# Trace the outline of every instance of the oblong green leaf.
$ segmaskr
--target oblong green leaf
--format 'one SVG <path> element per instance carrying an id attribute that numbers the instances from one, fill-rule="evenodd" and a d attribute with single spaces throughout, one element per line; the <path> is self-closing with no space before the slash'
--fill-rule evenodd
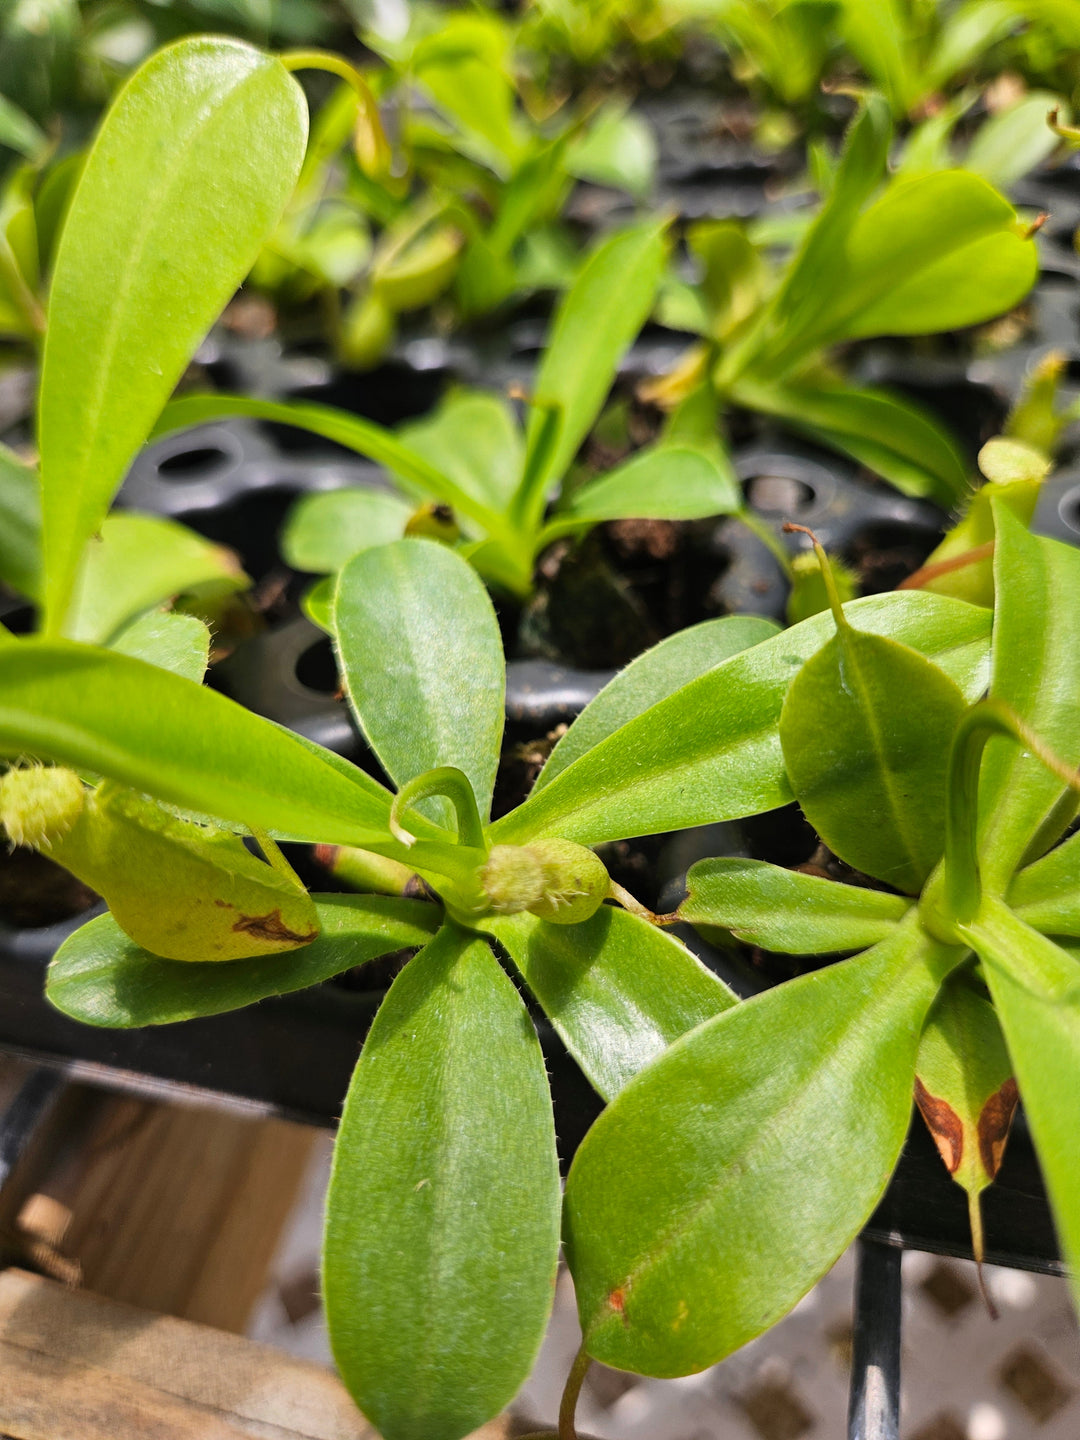
<path id="1" fill-rule="evenodd" d="M 882 96 L 871 93 L 846 132 L 843 150 L 831 190 L 812 226 L 807 230 L 774 301 L 773 310 L 780 329 L 789 346 L 797 346 L 801 351 L 813 347 L 812 334 L 823 310 L 827 309 L 837 289 L 837 256 L 860 210 L 880 184 L 887 164 L 892 125 L 887 104 Z"/>
<path id="2" fill-rule="evenodd" d="M 526 464 L 532 494 L 523 498 L 527 508 L 546 495 L 551 482 L 562 477 L 597 416 L 614 379 L 617 366 L 650 312 L 665 261 L 667 220 L 649 219 L 604 239 L 587 260 L 559 306 L 535 382 L 526 441 Z M 559 415 L 555 440 L 542 458 L 539 449 L 544 437 L 545 418 L 553 409 Z"/>
<path id="3" fill-rule="evenodd" d="M 668 1378 L 704 1369 L 751 1339 L 787 1312 L 830 1266 L 863 1224 L 887 1183 L 909 1125 L 916 1053 L 922 1022 L 944 975 L 965 951 L 933 944 L 911 920 L 876 948 L 758 995 L 699 1027 L 674 1045 L 625 1088 L 601 1116 L 578 1151 L 567 1182 L 564 1233 L 588 1353 L 608 1365 Z"/>
<path id="4" fill-rule="evenodd" d="M 535 789 L 542 788 L 576 759 L 631 719 L 718 664 L 778 633 L 779 627 L 770 620 L 752 616 L 729 616 L 695 625 L 671 635 L 635 659 L 610 681 L 579 715 L 553 749 L 537 779 Z"/>
<path id="5" fill-rule="evenodd" d="M 41 577 L 41 533 L 39 480 L 35 469 L 25 464 L 6 446 L 0 445 L 0 579 L 18 593 L 34 601 L 39 598 Z"/>
<path id="6" fill-rule="evenodd" d="M 793 797 L 785 773 L 777 726 L 785 694 L 797 669 L 826 642 L 834 623 L 829 615 L 817 615 L 717 666 L 617 729 L 491 828 L 493 842 L 526 843 L 530 838 L 563 837 L 586 845 L 729 819 L 787 804 Z M 865 630 L 886 634 L 927 654 L 974 700 L 985 690 L 990 611 L 955 601 L 942 607 L 943 597 L 907 592 L 852 601 L 845 612 Z"/>
<path id="7" fill-rule="evenodd" d="M 44 159 L 50 150 L 50 143 L 46 135 L 30 117 L 4 95 L 0 93 L 0 144 L 10 148 L 32 161 Z"/>
<path id="8" fill-rule="evenodd" d="M 1007 703 L 1055 754 L 1070 765 L 1080 763 L 1080 728 L 1077 724 L 1077 708 L 1080 703 L 1080 551 L 1057 541 L 1030 534 L 1002 500 L 992 501 L 996 532 L 994 575 L 996 599 L 992 668 L 991 695 Z M 1010 739 L 992 738 L 987 744 L 981 768 L 979 794 L 979 858 L 983 885 L 992 891 L 1003 891 L 1047 816 L 1064 792 L 1064 786 L 1038 759 Z"/>
<path id="9" fill-rule="evenodd" d="M 964 158 L 965 169 L 981 175 L 996 187 L 1007 190 L 1050 155 L 1059 143 L 1058 138 L 1046 121 L 1050 110 L 1058 112 L 1059 123 L 1069 124 L 1070 109 L 1055 93 L 1037 90 L 1029 93 L 1003 111 L 994 114 L 982 124 L 972 140 Z"/>
<path id="10" fill-rule="evenodd" d="M 409 539 L 362 552 L 347 563 L 338 578 L 333 609 L 337 652 L 348 697 L 366 736 L 398 788 L 421 773 L 449 764 L 462 770 L 470 780 L 483 819 L 489 812 L 504 719 L 505 666 L 498 622 L 489 597 L 472 568 L 452 551 L 435 542 Z M 438 814 L 452 814 L 442 800 Z"/>
<path id="11" fill-rule="evenodd" d="M 684 1033 L 736 1003 L 735 995 L 675 938 L 621 909 L 604 906 L 585 923 L 557 926 L 528 914 L 484 918 L 481 926 L 505 948 L 531 991 L 594 1089 L 606 1100 L 611 1100 L 623 1085 Z"/>
<path id="12" fill-rule="evenodd" d="M 369 1034 L 352 1081 L 337 1139 L 328 1203 L 323 1290 L 334 1355 L 341 1375 L 360 1407 L 387 1440 L 461 1440 L 513 1399 L 535 1360 L 551 1305 L 558 1247 L 560 1195 L 554 1132 L 544 1061 L 523 1004 L 486 942 L 448 926 L 395 980 Z"/>
<path id="13" fill-rule="evenodd" d="M 980 177 L 957 169 L 893 179 L 876 202 L 856 217 L 851 206 L 838 218 L 829 249 L 817 255 L 816 288 L 806 290 L 797 313 L 792 311 L 785 286 L 774 305 L 776 324 L 770 344 L 752 358 L 756 372 L 772 380 L 779 372 L 787 372 L 814 349 L 844 340 L 886 334 L 928 334 L 975 323 L 1012 308 L 1032 286 L 1039 270 L 1036 249 L 1008 202 Z"/>
<path id="14" fill-rule="evenodd" d="M 728 457 L 721 451 L 708 452 L 680 444 L 656 445 L 632 457 L 629 461 L 576 490 L 566 507 L 555 513 L 545 526 L 538 543 L 540 548 L 558 536 L 608 520 L 623 518 L 658 518 L 685 520 L 736 512 L 743 506 L 742 493 Z"/>
<path id="15" fill-rule="evenodd" d="M 1006 1040 L 1053 1209 L 1055 1225 L 1069 1269 L 1074 1299 L 1080 1298 L 1080 1194 L 1076 1181 L 1080 1170 L 1080 967 L 1075 958 L 1014 916 L 1003 905 L 985 900 L 975 925 L 970 928 L 971 940 L 984 964 L 984 972 Z"/>
<path id="16" fill-rule="evenodd" d="M 209 661 L 210 633 L 206 624 L 195 616 L 156 610 L 141 616 L 115 635 L 109 647 L 119 653 L 149 662 L 198 683 L 203 680 Z"/>
<path id="17" fill-rule="evenodd" d="M 1080 833 L 1077 833 L 1016 875 L 1007 892 L 1007 904 L 1025 923 L 1044 934 L 1080 938 Z"/>
<path id="18" fill-rule="evenodd" d="M 983 1242 L 979 1195 L 996 1178 L 1004 1153 L 1018 1094 L 1012 1064 L 993 1005 L 965 969 L 950 975 L 929 1014 L 920 1043 L 916 1067 L 916 1101 L 950 1175 L 968 1194 L 975 1259 L 982 1261 Z"/>
<path id="19" fill-rule="evenodd" d="M 47 610 L 53 631 L 60 627 L 83 544 L 98 525 L 135 454 L 201 340 L 251 267 L 282 213 L 303 161 L 308 118 L 302 92 L 280 61 L 231 38 L 195 37 L 159 50 L 120 90 L 87 157 L 64 226 L 52 274 L 38 413 L 41 459 Z"/>
<path id="20" fill-rule="evenodd" d="M 946 776 L 952 737 L 968 703 L 964 693 L 944 672 L 913 649 L 882 636 L 867 634 L 846 623 L 802 668 L 789 687 L 778 725 L 789 783 L 807 819 L 832 851 L 848 864 L 907 893 L 917 894 L 944 853 Z"/>
<path id="21" fill-rule="evenodd" d="M 903 897 L 858 887 L 748 859 L 717 857 L 697 862 L 687 874 L 688 895 L 678 909 L 679 918 L 697 926 L 713 926 L 729 929 L 745 943 L 788 954 L 825 954 L 863 949 L 887 938 L 911 907 Z"/>
<path id="22" fill-rule="evenodd" d="M 107 516 L 100 526 L 100 536 L 86 545 L 63 629 L 70 639 L 106 644 L 126 622 L 163 601 L 186 594 L 212 603 L 250 584 L 232 551 L 206 540 L 182 524 L 160 516 L 121 511 Z"/>
<path id="23" fill-rule="evenodd" d="M 1010 309 L 1029 291 L 1039 271 L 1035 242 L 1021 233 L 1013 207 L 982 178 L 957 169 L 898 180 L 857 221 L 845 243 L 842 302 L 825 338 L 830 341 L 886 334 L 926 334 L 974 324 Z"/>
<path id="24" fill-rule="evenodd" d="M 930 497 L 947 508 L 954 508 L 965 496 L 969 480 L 968 468 L 954 440 L 931 415 L 909 400 L 880 389 L 859 389 L 838 385 L 756 383 L 745 377 L 732 391 L 737 400 L 755 409 L 781 417 L 794 428 L 823 441 L 867 466 L 906 494 Z"/>
<path id="25" fill-rule="evenodd" d="M 160 959 L 137 946 L 107 913 L 86 923 L 62 944 L 49 966 L 45 997 L 59 1010 L 84 1024 L 116 1028 L 166 1024 L 238 1009 L 266 997 L 301 990 L 394 950 L 426 945 L 441 922 L 441 909 L 422 901 L 401 900 L 395 897 L 330 895 L 315 897 L 320 927 L 319 937 L 306 947 L 275 956 L 205 964 Z"/>
<path id="26" fill-rule="evenodd" d="M 0 754 L 39 756 L 104 776 L 175 805 L 245 826 L 296 833 L 296 837 L 317 842 L 368 844 L 387 838 L 390 795 L 362 771 L 332 756 L 218 694 L 139 659 L 71 642 L 27 639 L 0 648 Z"/>
<path id="27" fill-rule="evenodd" d="M 430 464 L 446 472 L 458 486 L 481 503 L 499 512 L 506 509 L 521 478 L 524 459 L 524 438 L 511 405 L 503 397 L 483 391 L 457 390 L 451 392 L 432 415 L 401 427 L 399 434 L 401 441 Z"/>
<path id="28" fill-rule="evenodd" d="M 314 574 L 331 574 L 337 571 L 355 554 L 362 550 L 401 539 L 415 505 L 392 493 L 379 490 L 351 487 L 345 489 L 306 495 L 292 508 L 281 536 L 282 556 L 291 567 Z"/>

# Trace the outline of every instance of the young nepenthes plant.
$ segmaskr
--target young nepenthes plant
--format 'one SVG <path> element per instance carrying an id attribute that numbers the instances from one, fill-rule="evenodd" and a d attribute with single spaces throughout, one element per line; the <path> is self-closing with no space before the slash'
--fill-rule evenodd
<path id="1" fill-rule="evenodd" d="M 958 504 L 968 489 L 968 466 L 953 437 L 922 407 L 893 390 L 850 384 L 834 358 L 840 343 L 880 336 L 929 335 L 982 322 L 1016 305 L 1034 284 L 1038 271 L 1033 225 L 1021 220 L 1007 200 L 981 174 L 953 168 L 890 172 L 891 117 L 882 95 L 869 94 L 849 127 L 839 159 L 818 176 L 822 206 L 781 266 L 771 263 L 772 239 L 731 220 L 702 222 L 687 230 L 688 250 L 700 276 L 697 286 L 669 296 L 669 323 L 699 335 L 669 375 L 642 387 L 644 395 L 668 408 L 706 384 L 721 411 L 735 406 L 771 417 L 818 443 L 843 451 L 905 493 L 929 497 L 948 509 Z"/>
<path id="2" fill-rule="evenodd" d="M 156 428 L 158 434 L 234 414 L 296 426 L 353 449 L 387 466 L 398 483 L 397 493 L 355 488 L 304 497 L 293 511 L 282 538 L 285 557 L 300 570 L 330 575 L 357 551 L 412 532 L 433 505 L 445 508 L 442 534 L 457 546 L 494 590 L 521 599 L 532 593 L 536 561 L 543 550 L 561 537 L 581 535 L 604 521 L 627 518 L 694 519 L 735 512 L 760 533 L 763 527 L 746 508 L 732 465 L 716 439 L 712 408 L 698 421 L 692 404 L 676 415 L 660 437 L 608 472 L 581 481 L 571 472 L 575 458 L 607 399 L 619 365 L 651 310 L 666 256 L 668 221 L 649 219 L 614 233 L 595 247 L 557 309 L 532 392 L 524 434 L 509 400 L 477 390 L 452 393 L 433 416 L 409 425 L 400 434 L 332 407 L 225 395 L 188 395 L 168 404 Z M 330 586 L 315 587 L 319 618 Z"/>
<path id="3" fill-rule="evenodd" d="M 345 691 L 396 796 L 356 769 L 194 683 L 142 662 L 66 641 L 14 640 L 0 648 L 0 744 L 8 754 L 33 754 L 62 768 L 12 768 L 0 786 L 0 807 L 9 832 L 24 826 L 29 795 L 42 839 L 65 861 L 85 811 L 105 809 L 117 836 L 103 881 L 115 912 L 86 923 L 55 956 L 47 994 L 64 1012 L 94 1025 L 162 1024 L 221 1011 L 315 983 L 392 950 L 421 947 L 388 991 L 360 1057 L 339 1131 L 328 1214 L 324 1288 L 336 1358 L 357 1402 L 388 1437 L 461 1437 L 507 1403 L 528 1372 L 546 1323 L 558 1244 L 560 1201 L 550 1101 L 532 1023 L 503 966 L 510 965 L 601 1096 L 611 1099 L 674 1040 L 736 1004 L 727 988 L 611 881 L 590 846 L 782 803 L 788 796 L 778 748 L 760 743 L 762 722 L 775 724 L 792 671 L 827 639 L 827 615 L 779 633 L 770 622 L 733 616 L 676 635 L 626 669 L 562 737 L 533 796 L 492 824 L 487 818 L 502 726 L 503 659 L 495 613 L 479 579 L 463 558 L 435 542 L 409 538 L 358 554 L 337 578 L 332 619 Z M 154 907 L 223 913 L 218 900 L 240 905 L 222 838 L 181 815 L 194 812 L 282 840 L 317 842 L 363 859 L 385 893 L 289 897 L 314 909 L 318 938 L 268 954 L 199 964 L 191 947 L 170 961 L 136 943 L 141 915 Z M 914 595 L 852 602 L 863 623 L 926 647 L 973 697 L 984 683 L 986 613 L 956 600 Z M 151 866 L 136 863 L 148 809 L 165 832 Z M 167 867 L 164 842 L 198 856 L 201 872 Z M 414 872 L 437 899 L 423 901 L 400 894 Z M 67 766 L 110 778 L 93 792 Z M 120 816 L 101 791 L 137 796 Z"/>
<path id="4" fill-rule="evenodd" d="M 852 955 L 748 1000 L 684 1037 L 630 1084 L 596 1123 L 577 1154 L 567 1185 L 565 1234 L 588 1353 L 609 1364 L 654 1375 L 678 1375 L 711 1365 L 780 1318 L 833 1262 L 871 1212 L 894 1166 L 909 1121 L 914 1087 L 949 1169 L 970 1194 L 974 1244 L 981 1249 L 977 1194 L 996 1174 L 1012 1114 L 1014 1074 L 1043 1168 L 1065 1257 L 1074 1268 L 1080 1245 L 1076 1123 L 1080 1045 L 1077 886 L 1080 846 L 1065 835 L 1077 810 L 1080 553 L 1031 534 L 996 501 L 994 640 L 990 697 L 973 707 L 937 667 L 905 646 L 858 629 L 854 606 L 834 610 L 836 633 L 799 671 L 788 690 L 776 730 L 790 787 L 818 834 L 838 857 L 888 890 L 843 884 L 754 861 L 716 858 L 694 866 L 679 919 L 722 929 L 764 949 L 797 955 Z"/>
<path id="5" fill-rule="evenodd" d="M 566 1232 L 585 1322 L 586 1354 L 665 1374 L 761 1327 L 795 1300 L 857 1226 L 891 1169 L 910 1105 L 919 1028 L 944 975 L 980 954 L 1041 1150 L 1057 1140 L 1039 1100 L 1041 1025 L 1058 1023 L 1062 951 L 1042 936 L 1034 972 L 1000 959 L 1017 935 L 1077 933 L 1060 893 L 1076 849 L 1047 850 L 1070 819 L 1042 765 L 1016 767 L 1012 742 L 991 738 L 981 766 L 980 901 L 974 917 L 915 905 L 944 851 L 941 746 L 985 688 L 991 612 L 954 598 L 915 592 L 850 602 L 840 638 L 826 613 L 779 633 L 768 621 L 732 616 L 674 636 L 624 670 L 560 739 L 529 797 L 493 821 L 490 807 L 503 727 L 504 662 L 496 616 L 476 569 L 449 547 L 413 537 L 361 551 L 342 564 L 325 603 L 345 694 L 387 784 L 180 673 L 66 633 L 79 564 L 124 472 L 197 346 L 278 218 L 304 154 L 302 97 L 282 63 L 238 42 L 202 40 L 169 47 L 123 88 L 88 157 L 57 252 L 40 383 L 43 633 L 19 638 L 0 627 L 0 808 L 6 830 L 85 872 L 112 907 L 69 938 L 49 970 L 48 997 L 64 1012 L 96 1026 L 167 1024 L 299 989 L 396 951 L 416 951 L 390 987 L 360 1054 L 338 1135 L 328 1214 L 324 1289 L 335 1353 L 347 1385 L 387 1440 L 459 1440 L 508 1403 L 532 1365 L 551 1305 L 561 1206 L 551 1102 L 527 993 L 610 1109 L 583 1146 L 568 1183 Z M 814 902 L 828 950 L 871 950 L 745 1004 L 613 886 L 592 847 L 777 808 L 796 797 L 829 843 L 903 893 Z M 994 692 L 1055 753 L 1075 758 L 1077 558 L 998 515 Z M 922 686 L 926 724 L 868 729 L 834 684 L 840 659 L 874 668 L 881 653 L 901 669 L 881 682 L 901 719 Z M 347 848 L 374 879 L 365 893 L 307 895 L 277 853 L 284 842 Z M 1067 1247 L 1076 1248 L 1067 1169 L 1045 1160 Z M 847 809 L 854 793 L 891 817 L 863 844 Z M 709 1243 L 704 1266 L 682 1202 L 691 1194 Z M 925 781 L 897 805 L 893 768 Z M 716 924 L 740 890 L 723 875 Z M 844 738 L 844 765 L 815 748 Z M 399 893 L 415 873 L 432 899 Z M 1026 984 L 1051 996 L 1031 1012 Z M 1034 636 L 1047 673 L 1032 677 Z M 819 1145 L 840 1158 L 824 1175 Z M 784 1137 L 763 1157 L 757 1136 Z M 900 827 L 892 849 L 876 833 Z M 641 1142 L 620 1155 L 622 1132 Z"/>

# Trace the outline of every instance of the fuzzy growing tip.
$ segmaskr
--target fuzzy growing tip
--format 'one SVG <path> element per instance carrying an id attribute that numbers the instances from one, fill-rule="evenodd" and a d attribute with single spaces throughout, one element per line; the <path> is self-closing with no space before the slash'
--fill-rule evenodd
<path id="1" fill-rule="evenodd" d="M 0 822 L 13 844 L 46 850 L 70 831 L 82 812 L 85 802 L 85 789 L 78 775 L 68 768 L 35 766 L 11 769 L 0 780 Z"/>
<path id="2" fill-rule="evenodd" d="M 592 851 L 575 843 L 556 839 L 535 841 L 526 846 L 497 845 L 493 847 L 480 876 L 482 886 L 491 908 L 498 913 L 517 913 L 527 911 L 542 919 L 562 924 L 579 923 L 593 915 L 611 892 L 611 884 L 605 866 Z"/>

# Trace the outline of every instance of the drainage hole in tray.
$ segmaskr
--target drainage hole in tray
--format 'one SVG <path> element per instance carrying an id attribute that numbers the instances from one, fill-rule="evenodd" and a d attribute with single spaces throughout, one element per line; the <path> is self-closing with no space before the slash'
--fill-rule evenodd
<path id="1" fill-rule="evenodd" d="M 817 494 L 810 484 L 788 476 L 775 475 L 755 475 L 746 485 L 747 502 L 760 513 L 788 517 L 804 513 L 813 506 Z"/>
<path id="2" fill-rule="evenodd" d="M 204 446 L 168 455 L 159 461 L 156 468 L 159 476 L 176 483 L 189 483 L 203 480 L 232 461 L 232 457 L 219 447 Z"/>
<path id="3" fill-rule="evenodd" d="M 309 690 L 325 695 L 336 696 L 340 688 L 340 682 L 329 637 L 322 637 L 305 649 L 296 661 L 295 672 L 298 682 Z"/>

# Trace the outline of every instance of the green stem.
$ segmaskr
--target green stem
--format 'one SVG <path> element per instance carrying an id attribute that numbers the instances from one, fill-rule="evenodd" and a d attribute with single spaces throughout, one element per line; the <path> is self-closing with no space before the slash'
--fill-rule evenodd
<path id="1" fill-rule="evenodd" d="M 519 1440 L 578 1440 L 575 1424 L 575 1412 L 582 1384 L 592 1361 L 583 1344 L 574 1360 L 567 1379 L 560 1405 L 557 1431 L 544 1430 L 521 1436 Z"/>
<path id="2" fill-rule="evenodd" d="M 1026 748 L 1067 786 L 1080 792 L 1080 774 L 1056 756 L 1014 711 L 998 699 L 983 700 L 967 711 L 956 729 L 950 754 L 947 775 L 944 899 L 948 917 L 957 924 L 967 924 L 975 918 L 982 898 L 977 855 L 977 809 L 979 777 L 983 752 L 989 739 L 997 734 L 1014 740 Z"/>
<path id="3" fill-rule="evenodd" d="M 411 848 L 418 838 L 404 827 L 402 819 L 408 807 L 424 799 L 440 795 L 449 799 L 456 813 L 458 830 L 457 840 L 460 845 L 486 852 L 488 848 L 483 826 L 472 787 L 466 775 L 457 767 L 443 766 L 425 772 L 406 783 L 395 797 L 391 807 L 389 828 L 396 840 Z"/>
<path id="4" fill-rule="evenodd" d="M 656 915 L 634 897 L 630 892 L 613 880 L 609 880 L 609 896 L 616 901 L 622 908 L 654 925 L 659 925 L 668 921 L 669 917 Z"/>
<path id="5" fill-rule="evenodd" d="M 813 531 L 806 527 L 788 522 L 783 525 L 784 533 L 803 533 L 811 539 L 822 575 L 831 611 L 838 631 L 842 632 L 850 627 L 844 612 L 828 557 Z"/>
<path id="6" fill-rule="evenodd" d="M 287 52 L 278 57 L 286 70 L 292 72 L 302 69 L 318 69 L 334 74 L 351 86 L 359 99 L 359 116 L 354 138 L 356 155 L 363 171 L 372 179 L 384 178 L 391 173 L 391 150 L 380 119 L 377 102 L 370 88 L 360 72 L 340 55 L 320 50 L 300 50 Z"/>
<path id="7" fill-rule="evenodd" d="M 563 417 L 562 406 L 556 403 L 540 401 L 529 398 L 527 403 L 542 414 L 535 442 L 529 449 L 521 482 L 511 502 L 510 519 L 519 529 L 531 536 L 540 532 L 547 496 L 547 484 L 549 463 L 558 441 Z"/>
<path id="8" fill-rule="evenodd" d="M 564 1390 L 560 1406 L 558 1424 L 558 1440 L 578 1440 L 575 1424 L 575 1412 L 581 1388 L 586 1374 L 592 1362 L 583 1343 L 571 1367 Z"/>

